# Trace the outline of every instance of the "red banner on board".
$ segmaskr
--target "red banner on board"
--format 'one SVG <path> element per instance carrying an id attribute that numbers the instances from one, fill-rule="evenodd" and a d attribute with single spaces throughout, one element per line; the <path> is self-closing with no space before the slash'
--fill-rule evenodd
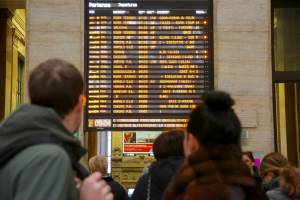
<path id="1" fill-rule="evenodd" d="M 152 152 L 152 148 L 153 144 L 151 143 L 125 143 L 124 146 L 124 153 L 150 153 Z"/>

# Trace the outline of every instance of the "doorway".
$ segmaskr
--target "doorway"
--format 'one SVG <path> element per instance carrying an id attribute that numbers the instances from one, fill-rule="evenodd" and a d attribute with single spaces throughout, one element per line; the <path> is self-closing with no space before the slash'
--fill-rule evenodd
<path id="1" fill-rule="evenodd" d="M 0 121 L 14 111 L 16 107 L 24 102 L 24 90 L 25 68 L 25 35 L 26 13 L 25 9 L 14 9 L 8 4 L 4 4 L 8 6 L 7 8 L 3 8 L 3 2 L 0 2 L 0 31 L 1 29 L 0 38 Z"/>
<path id="2" fill-rule="evenodd" d="M 287 157 L 292 165 L 300 166 L 300 84 L 300 6 L 300 2 L 289 0 L 285 1 L 281 0 L 272 0 L 272 41 L 273 75 L 272 73 L 273 81 L 274 113 L 275 127 L 275 149 Z"/>
<path id="3" fill-rule="evenodd" d="M 276 117 L 277 147 L 283 154 L 287 156 L 291 164 L 299 166 L 300 156 L 300 129 L 300 82 L 289 82 L 285 83 L 275 83 L 275 93 Z"/>

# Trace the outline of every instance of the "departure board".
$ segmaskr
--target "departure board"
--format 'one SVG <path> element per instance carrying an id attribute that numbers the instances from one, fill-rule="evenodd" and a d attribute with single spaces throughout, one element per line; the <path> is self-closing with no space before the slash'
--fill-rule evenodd
<path id="1" fill-rule="evenodd" d="M 213 39 L 212 20 L 212 1 L 208 0 L 186 1 L 110 1 L 86 0 L 85 51 L 85 73 L 87 100 L 87 105 L 85 111 L 85 130 L 91 131 L 100 130 L 159 130 L 185 127 L 191 110 L 199 103 L 202 94 L 213 87 L 213 58 L 212 43 Z"/>

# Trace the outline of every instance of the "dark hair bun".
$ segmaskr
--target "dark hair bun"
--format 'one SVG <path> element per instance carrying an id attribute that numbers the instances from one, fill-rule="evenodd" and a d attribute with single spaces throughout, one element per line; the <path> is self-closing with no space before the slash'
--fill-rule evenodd
<path id="1" fill-rule="evenodd" d="M 203 103 L 199 105 L 192 111 L 188 124 L 187 128 L 188 132 L 194 135 L 197 139 L 199 143 L 206 147 L 210 146 L 219 145 L 230 144 L 239 145 L 240 139 L 241 127 L 240 122 L 236 114 L 231 108 L 234 104 L 233 100 L 228 93 L 219 91 L 210 91 L 205 93 L 202 99 Z"/>
<path id="2" fill-rule="evenodd" d="M 214 111 L 225 111 L 231 109 L 231 108 L 234 104 L 234 100 L 232 99 L 228 93 L 221 91 L 209 91 L 204 94 L 203 99 L 205 104 L 208 108 L 209 110 Z"/>

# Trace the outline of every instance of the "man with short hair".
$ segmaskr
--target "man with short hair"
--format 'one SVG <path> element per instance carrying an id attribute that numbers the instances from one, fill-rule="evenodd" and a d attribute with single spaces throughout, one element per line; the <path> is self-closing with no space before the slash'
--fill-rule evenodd
<path id="1" fill-rule="evenodd" d="M 93 174 L 89 176 L 86 170 L 80 165 L 79 160 L 85 153 L 85 149 L 81 147 L 80 142 L 71 134 L 78 131 L 81 123 L 84 100 L 83 89 L 84 88 L 83 79 L 79 71 L 70 63 L 57 59 L 53 59 L 42 63 L 31 72 L 29 79 L 29 95 L 31 104 L 23 105 L 19 108 L 0 124 L 0 195 L 1 199 L 10 200 L 10 199 L 21 200 L 42 200 L 46 199 L 57 200 L 73 199 L 88 200 L 96 199 L 111 200 L 112 196 L 109 186 L 102 180 L 99 173 Z M 75 177 L 77 181 L 75 184 Z"/>

